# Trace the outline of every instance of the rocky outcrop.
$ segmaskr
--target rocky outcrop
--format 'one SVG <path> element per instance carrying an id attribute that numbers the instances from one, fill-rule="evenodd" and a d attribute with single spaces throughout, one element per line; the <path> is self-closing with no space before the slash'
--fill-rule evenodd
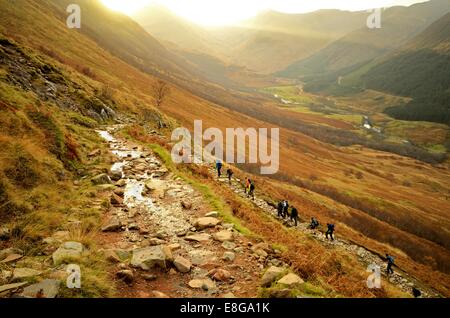
<path id="1" fill-rule="evenodd" d="M 63 244 L 53 253 L 52 258 L 55 265 L 58 265 L 65 262 L 66 260 L 70 260 L 75 258 L 80 258 L 83 252 L 84 248 L 82 244 L 77 242 L 67 242 Z"/>
<path id="2" fill-rule="evenodd" d="M 178 271 L 182 273 L 186 273 L 190 272 L 192 265 L 190 261 L 180 256 L 177 256 L 174 260 L 173 264 L 177 269 Z"/>
<path id="3" fill-rule="evenodd" d="M 91 179 L 92 183 L 95 185 L 101 185 L 108 184 L 112 184 L 112 180 L 110 178 L 107 174 L 100 174 Z"/>
<path id="4" fill-rule="evenodd" d="M 280 279 L 277 283 L 280 284 L 284 285 L 289 288 L 294 288 L 298 287 L 305 282 L 297 275 L 293 273 L 289 273 Z"/>
<path id="5" fill-rule="evenodd" d="M 39 283 L 26 287 L 22 292 L 21 296 L 27 298 L 56 298 L 59 292 L 61 282 L 58 280 L 50 279 L 46 279 Z"/>
<path id="6" fill-rule="evenodd" d="M 170 256 L 166 255 L 167 250 L 165 253 L 163 246 L 151 246 L 153 247 L 142 248 L 134 250 L 131 261 L 132 266 L 140 268 L 144 270 L 149 270 L 153 268 L 158 267 L 163 269 L 167 268 Z"/>
<path id="7" fill-rule="evenodd" d="M 215 240 L 220 242 L 233 241 L 234 237 L 232 232 L 227 230 L 223 230 L 225 231 L 220 231 L 216 233 L 213 234 L 214 241 Z"/>
<path id="8" fill-rule="evenodd" d="M 220 220 L 216 218 L 212 217 L 202 217 L 204 218 L 200 218 L 195 221 L 194 225 L 198 230 L 202 230 L 207 228 L 214 227 L 220 223 Z"/>
<path id="9" fill-rule="evenodd" d="M 264 287 L 269 287 L 272 283 L 276 281 L 284 271 L 284 269 L 279 267 L 271 266 L 273 267 L 268 268 L 266 272 L 264 274 L 261 280 L 261 286 Z"/>

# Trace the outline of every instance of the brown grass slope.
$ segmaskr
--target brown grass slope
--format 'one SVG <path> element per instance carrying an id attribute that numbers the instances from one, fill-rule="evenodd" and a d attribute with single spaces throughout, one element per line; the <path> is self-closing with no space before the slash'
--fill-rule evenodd
<path id="1" fill-rule="evenodd" d="M 284 178 L 285 182 L 269 180 L 257 184 L 258 188 L 277 199 L 286 196 L 298 206 L 302 216 L 317 215 L 324 221 L 333 220 L 338 222 L 339 233 L 382 254 L 386 251 L 399 255 L 399 263 L 407 270 L 448 295 L 448 276 L 438 272 L 448 272 L 449 252 L 444 246 L 448 243 L 448 214 L 449 172 L 447 166 L 433 166 L 411 159 L 360 147 L 334 147 L 291 129 L 282 129 L 282 146 L 281 173 L 277 178 Z M 113 55 L 99 43 L 82 33 L 66 28 L 65 21 L 58 12 L 49 11 L 38 1 L 25 1 L 19 11 L 10 1 L 1 0 L 1 33 L 21 44 L 43 52 L 58 66 L 78 78 L 78 83 L 88 86 L 87 90 L 92 94 L 106 84 L 110 86 L 115 96 L 117 110 L 132 114 L 140 115 L 144 109 L 153 103 L 153 98 L 148 95 L 148 88 L 155 78 L 141 72 Z M 267 127 L 271 124 L 211 103 L 184 90 L 175 88 L 163 110 L 189 128 L 193 119 L 203 119 L 205 127 Z M 267 111 L 266 116 L 281 116 L 281 113 Z M 8 101 L 6 109 L 14 108 L 14 104 Z M 250 114 L 257 114 L 256 105 Z M 235 108 L 246 104 L 245 100 Z"/>

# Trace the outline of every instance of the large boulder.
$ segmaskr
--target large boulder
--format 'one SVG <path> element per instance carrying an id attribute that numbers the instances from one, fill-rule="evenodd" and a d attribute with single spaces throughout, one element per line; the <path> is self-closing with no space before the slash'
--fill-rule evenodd
<path id="1" fill-rule="evenodd" d="M 134 281 L 134 274 L 132 270 L 122 270 L 118 272 L 117 271 L 116 276 L 123 281 L 128 284 L 132 284 Z"/>
<path id="2" fill-rule="evenodd" d="M 232 276 L 230 272 L 223 269 L 215 269 L 211 271 L 208 274 L 210 277 L 217 281 L 223 282 L 227 282 L 231 280 Z"/>
<path id="3" fill-rule="evenodd" d="M 111 170 L 110 177 L 112 181 L 116 181 L 116 182 L 122 179 L 123 177 L 123 172 L 121 170 L 115 169 L 113 170 Z"/>
<path id="4" fill-rule="evenodd" d="M 163 269 L 167 269 L 168 258 L 162 246 L 152 246 L 150 247 L 142 248 L 134 250 L 131 261 L 132 266 L 140 268 L 144 270 L 149 270 L 153 268 L 158 267 Z"/>
<path id="5" fill-rule="evenodd" d="M 194 225 L 198 230 L 202 230 L 207 228 L 214 227 L 220 223 L 220 220 L 216 218 L 212 217 L 202 217 L 204 218 L 200 218 L 195 221 Z"/>
<path id="6" fill-rule="evenodd" d="M 212 263 L 218 260 L 217 259 L 216 255 L 211 251 L 207 250 L 193 250 L 189 252 L 189 256 L 192 263 L 197 266 L 201 266 L 208 263 Z"/>
<path id="7" fill-rule="evenodd" d="M 195 280 L 191 280 L 188 284 L 191 288 L 196 289 L 202 289 L 207 291 L 211 290 L 215 290 L 217 288 L 215 282 L 210 279 L 193 279 Z"/>
<path id="8" fill-rule="evenodd" d="M 53 253 L 52 258 L 55 265 L 58 265 L 63 263 L 68 259 L 79 258 L 82 254 L 84 249 L 82 244 L 78 242 L 67 242 L 63 244 Z"/>
<path id="9" fill-rule="evenodd" d="M 0 260 L 0 264 L 4 264 L 13 263 L 17 261 L 23 257 L 23 255 L 19 254 L 10 254 L 7 256 L 1 262 Z"/>
<path id="10" fill-rule="evenodd" d="M 272 283 L 278 279 L 280 275 L 284 272 L 284 269 L 279 267 L 271 266 L 264 274 L 261 280 L 261 286 L 264 287 L 269 287 Z"/>
<path id="11" fill-rule="evenodd" d="M 21 282 L 23 283 L 17 283 L 4 285 L 0 286 L 0 294 L 1 296 L 4 292 L 5 293 L 17 290 L 19 288 L 27 284 L 26 282 Z"/>
<path id="12" fill-rule="evenodd" d="M 233 241 L 233 234 L 232 232 L 227 230 L 222 230 L 224 231 L 220 231 L 212 235 L 215 240 L 220 242 Z"/>
<path id="13" fill-rule="evenodd" d="M 236 257 L 235 253 L 230 251 L 226 251 L 223 255 L 222 259 L 229 262 L 233 262 L 234 261 Z"/>
<path id="14" fill-rule="evenodd" d="M 190 261 L 180 256 L 177 256 L 174 260 L 173 264 L 177 269 L 179 272 L 184 273 L 188 273 L 191 269 L 192 265 Z"/>
<path id="15" fill-rule="evenodd" d="M 27 298 L 56 298 L 58 294 L 61 282 L 58 280 L 51 279 L 47 279 L 39 283 L 29 286 L 25 288 L 21 296 Z"/>
<path id="16" fill-rule="evenodd" d="M 186 210 L 191 210 L 193 205 L 192 202 L 184 200 L 182 200 L 181 203 L 182 208 Z"/>
<path id="17" fill-rule="evenodd" d="M 281 284 L 286 286 L 290 288 L 295 288 L 304 283 L 304 281 L 297 275 L 293 273 L 289 273 L 283 277 L 278 281 L 278 284 Z"/>
<path id="18" fill-rule="evenodd" d="M 185 240 L 190 241 L 199 242 L 203 242 L 208 241 L 212 238 L 211 237 L 209 234 L 205 233 L 200 233 L 202 234 L 193 234 L 185 237 Z"/>
<path id="19" fill-rule="evenodd" d="M 101 185 L 108 184 L 112 184 L 112 182 L 110 178 L 107 174 L 100 174 L 91 179 L 92 183 L 95 185 Z"/>
<path id="20" fill-rule="evenodd" d="M 2 261 L 6 259 L 7 258 L 12 255 L 16 255 L 23 256 L 23 252 L 24 253 L 22 250 L 15 248 L 6 248 L 8 249 L 0 250 L 0 261 Z"/>
<path id="21" fill-rule="evenodd" d="M 163 245 L 162 248 L 164 255 L 165 253 L 166 261 L 172 263 L 174 262 L 174 257 L 172 251 L 172 249 L 167 245 Z"/>
<path id="22" fill-rule="evenodd" d="M 165 189 L 166 187 L 164 181 L 157 179 L 149 179 L 145 184 L 146 189 L 150 191 L 155 191 L 159 189 Z"/>
<path id="23" fill-rule="evenodd" d="M 41 275 L 42 272 L 40 271 L 29 268 L 15 268 L 13 274 L 13 278 L 12 276 L 13 281 L 16 281 L 30 278 L 35 277 Z"/>
<path id="24" fill-rule="evenodd" d="M 102 231 L 105 232 L 113 232 L 120 231 L 122 227 L 122 224 L 119 218 L 115 217 L 111 219 L 102 227 Z"/>

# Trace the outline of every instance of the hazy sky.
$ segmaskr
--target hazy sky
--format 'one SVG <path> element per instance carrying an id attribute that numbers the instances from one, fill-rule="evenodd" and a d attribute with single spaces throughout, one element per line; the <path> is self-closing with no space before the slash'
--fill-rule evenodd
<path id="1" fill-rule="evenodd" d="M 301 13 L 314 11 L 320 9 L 325 9 L 360 10 L 398 5 L 408 5 L 420 2 L 425 2 L 428 0 L 101 0 L 106 4 L 112 8 L 131 15 L 140 9 L 152 3 L 158 3 L 163 4 L 179 15 L 198 23 L 209 25 L 218 25 L 231 24 L 247 18 L 249 18 L 264 10 L 271 9 L 283 12 L 292 13 Z"/>

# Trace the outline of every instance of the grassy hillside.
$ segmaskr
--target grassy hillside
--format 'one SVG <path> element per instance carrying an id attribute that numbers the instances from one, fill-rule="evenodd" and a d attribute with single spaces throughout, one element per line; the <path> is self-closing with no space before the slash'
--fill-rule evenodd
<path id="1" fill-rule="evenodd" d="M 206 127 L 281 127 L 281 172 L 270 179 L 257 177 L 257 190 L 269 195 L 274 201 L 285 197 L 298 207 L 302 218 L 318 217 L 324 222 L 337 222 L 339 234 L 381 254 L 388 252 L 398 255 L 397 262 L 403 268 L 444 293 L 449 295 L 448 210 L 449 174 L 447 165 L 432 165 L 410 158 L 356 146 L 348 124 L 336 119 L 326 122 L 344 128 L 339 131 L 319 124 L 306 124 L 301 113 L 288 115 L 260 95 L 246 94 L 235 97 L 229 92 L 217 96 L 217 90 L 204 92 L 207 97 L 216 97 L 218 105 L 177 86 L 181 70 L 174 64 L 170 71 L 174 73 L 171 96 L 159 111 L 153 109 L 154 99 L 147 88 L 157 79 L 150 74 L 151 64 L 159 70 L 159 57 L 150 57 L 144 73 L 126 52 L 114 49 L 114 43 L 102 39 L 102 31 L 109 40 L 114 29 L 91 30 L 91 24 L 81 31 L 69 30 L 65 25 L 65 15 L 51 2 L 26 0 L 19 7 L 7 0 L 0 0 L 1 67 L 0 76 L 1 173 L 0 204 L 2 224 L 13 222 L 13 244 L 18 244 L 39 262 L 43 262 L 42 239 L 55 231 L 64 230 L 63 223 L 82 224 L 82 228 L 70 229 L 71 235 L 96 251 L 95 235 L 109 202 L 103 190 L 91 187 L 90 177 L 109 168 L 111 163 L 108 157 L 89 159 L 89 153 L 98 148 L 105 152 L 93 129 L 115 118 L 119 120 L 125 116 L 133 118 L 142 126 L 154 123 L 147 115 L 170 124 L 172 120 L 159 112 L 163 111 L 184 126 L 191 127 L 193 120 L 202 118 Z M 301 239 L 279 224 L 263 219 L 255 208 L 236 200 L 231 194 L 219 190 L 217 195 L 235 201 L 236 217 L 242 218 L 249 227 L 275 244 L 278 240 L 289 247 L 287 255 L 297 270 L 309 278 L 324 282 L 331 295 L 384 297 L 397 295 L 386 291 L 371 293 L 361 283 L 365 269 L 356 260 L 321 247 L 308 238 Z M 104 259 L 94 253 L 82 263 L 86 297 L 110 296 L 114 284 L 106 274 Z M 128 30 L 129 20 L 114 24 L 116 15 L 101 11 L 100 15 L 122 31 Z M 308 259 L 312 251 L 319 251 L 324 261 L 320 266 Z M 120 31 L 117 36 L 125 47 L 134 45 L 134 36 L 129 43 Z M 198 178 L 197 182 L 216 188 L 214 182 Z M 244 176 L 253 172 L 252 167 L 242 166 Z M 209 82 L 195 87 L 207 89 L 215 86 Z M 109 108 L 119 117 L 102 117 L 102 113 L 110 114 Z M 132 51 L 132 57 L 141 56 L 138 51 Z M 342 138 L 350 142 L 339 146 Z M 337 145 L 329 144 L 333 137 Z M 1 242 L 2 248 L 11 242 Z"/>
<path id="2" fill-rule="evenodd" d="M 382 27 L 379 29 L 368 29 L 365 22 L 361 24 L 359 29 L 349 33 L 331 44 L 319 52 L 306 59 L 300 60 L 284 70 L 277 73 L 277 75 L 291 77 L 302 77 L 312 75 L 310 81 L 334 83 L 339 76 L 343 76 L 382 55 L 398 47 L 407 40 L 421 32 L 433 22 L 450 10 L 450 2 L 447 0 L 436 0 L 428 2 L 414 5 L 410 7 L 396 7 L 390 8 L 382 12 Z"/>
<path id="3" fill-rule="evenodd" d="M 412 97 L 413 101 L 403 106 L 388 108 L 386 113 L 396 118 L 410 120 L 423 120 L 450 124 L 450 80 L 448 75 L 450 71 L 450 14 L 447 14 L 432 25 L 426 30 L 408 43 L 397 52 L 386 58 L 363 75 L 361 79 L 364 86 L 378 90 L 385 91 L 399 95 Z"/>

